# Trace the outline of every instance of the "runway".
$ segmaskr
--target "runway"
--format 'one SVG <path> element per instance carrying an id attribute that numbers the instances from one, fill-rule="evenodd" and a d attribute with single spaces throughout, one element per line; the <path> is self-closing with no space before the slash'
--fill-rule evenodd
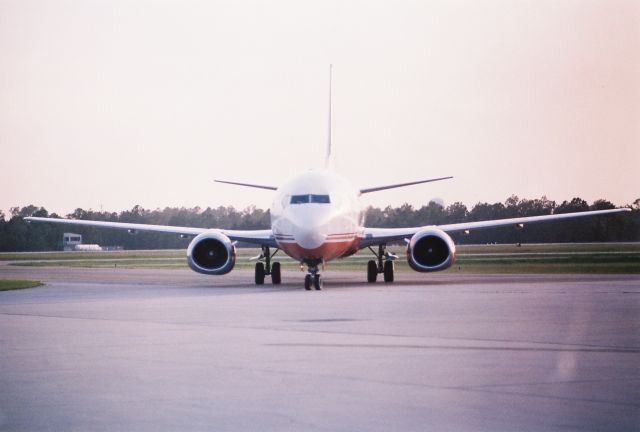
<path id="1" fill-rule="evenodd" d="M 301 290 L 302 273 L 283 273 L 283 286 L 253 286 L 251 272 L 235 271 L 223 277 L 208 277 L 185 270 L 35 268 L 0 265 L 0 279 L 43 279 L 45 287 L 0 293 L 0 431 L 118 431 L 122 430 L 239 431 L 518 431 L 577 430 L 610 431 L 640 430 L 640 281 L 638 276 L 542 275 L 472 275 L 399 273 L 395 285 L 366 284 L 364 272 L 326 272 L 323 292 Z"/>

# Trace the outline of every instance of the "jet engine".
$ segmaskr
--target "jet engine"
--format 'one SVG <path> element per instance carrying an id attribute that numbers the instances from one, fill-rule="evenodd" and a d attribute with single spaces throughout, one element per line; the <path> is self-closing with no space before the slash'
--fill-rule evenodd
<path id="1" fill-rule="evenodd" d="M 422 230 L 413 235 L 409 243 L 407 251 L 407 259 L 411 268 L 419 272 L 430 272 L 443 270 L 451 266 L 455 261 L 456 256 L 455 245 L 450 236 L 443 231 L 435 227 L 431 227 Z"/>
<path id="2" fill-rule="evenodd" d="M 232 270 L 235 264 L 236 256 L 236 250 L 235 246 L 227 236 L 216 230 L 211 230 L 200 234 L 193 239 L 190 243 L 187 250 L 188 265 L 194 271 L 210 275 L 220 275 L 228 273 Z"/>

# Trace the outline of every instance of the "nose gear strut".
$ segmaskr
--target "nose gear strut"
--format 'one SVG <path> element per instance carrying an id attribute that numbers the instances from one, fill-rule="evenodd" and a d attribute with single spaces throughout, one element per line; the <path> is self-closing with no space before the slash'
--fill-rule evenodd
<path id="1" fill-rule="evenodd" d="M 308 273 L 305 277 L 304 285 L 306 290 L 311 290 L 313 286 L 314 290 L 321 290 L 323 286 L 323 282 L 321 276 L 319 272 L 319 265 L 323 262 L 319 260 L 310 260 L 302 263 L 302 264 L 306 263 L 308 267 Z"/>

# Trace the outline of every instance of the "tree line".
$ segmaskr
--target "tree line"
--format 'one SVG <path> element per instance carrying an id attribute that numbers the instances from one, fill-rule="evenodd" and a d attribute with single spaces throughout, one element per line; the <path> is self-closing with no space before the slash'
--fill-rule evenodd
<path id="1" fill-rule="evenodd" d="M 513 195 L 502 203 L 477 203 L 470 209 L 458 201 L 447 206 L 432 201 L 418 208 L 408 204 L 387 208 L 367 207 L 366 212 L 366 225 L 372 227 L 399 227 L 435 225 L 526 216 L 532 216 L 616 208 L 611 202 L 603 199 L 597 200 L 590 204 L 578 197 L 559 204 L 544 197 L 537 199 L 521 199 Z M 56 213 L 49 214 L 46 208 L 31 205 L 11 208 L 9 218 L 0 210 L 0 251 L 35 251 L 60 250 L 63 232 L 73 232 L 83 235 L 83 243 L 107 246 L 120 246 L 126 249 L 173 249 L 186 248 L 190 240 L 171 234 L 148 233 L 142 232 L 132 235 L 122 230 L 76 227 L 37 223 L 29 224 L 23 219 L 28 216 L 59 217 Z M 624 214 L 527 225 L 522 229 L 507 227 L 473 231 L 468 234 L 455 233 L 451 236 L 459 244 L 506 243 L 596 242 L 623 241 L 640 241 L 640 198 L 628 206 L 633 212 Z M 264 229 L 270 226 L 270 212 L 251 206 L 240 211 L 231 206 L 210 207 L 178 208 L 173 207 L 151 210 L 136 206 L 121 213 L 78 209 L 65 217 L 76 219 L 210 228 L 245 229 Z"/>

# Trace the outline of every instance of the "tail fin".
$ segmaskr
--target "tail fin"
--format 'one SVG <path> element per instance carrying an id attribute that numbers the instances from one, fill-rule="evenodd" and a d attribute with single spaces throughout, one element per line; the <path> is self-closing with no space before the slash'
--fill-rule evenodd
<path id="1" fill-rule="evenodd" d="M 333 136 L 332 129 L 333 124 L 332 121 L 332 63 L 329 66 L 329 96 L 328 119 L 328 128 L 327 145 L 325 159 L 325 169 L 332 168 L 332 140 Z"/>

